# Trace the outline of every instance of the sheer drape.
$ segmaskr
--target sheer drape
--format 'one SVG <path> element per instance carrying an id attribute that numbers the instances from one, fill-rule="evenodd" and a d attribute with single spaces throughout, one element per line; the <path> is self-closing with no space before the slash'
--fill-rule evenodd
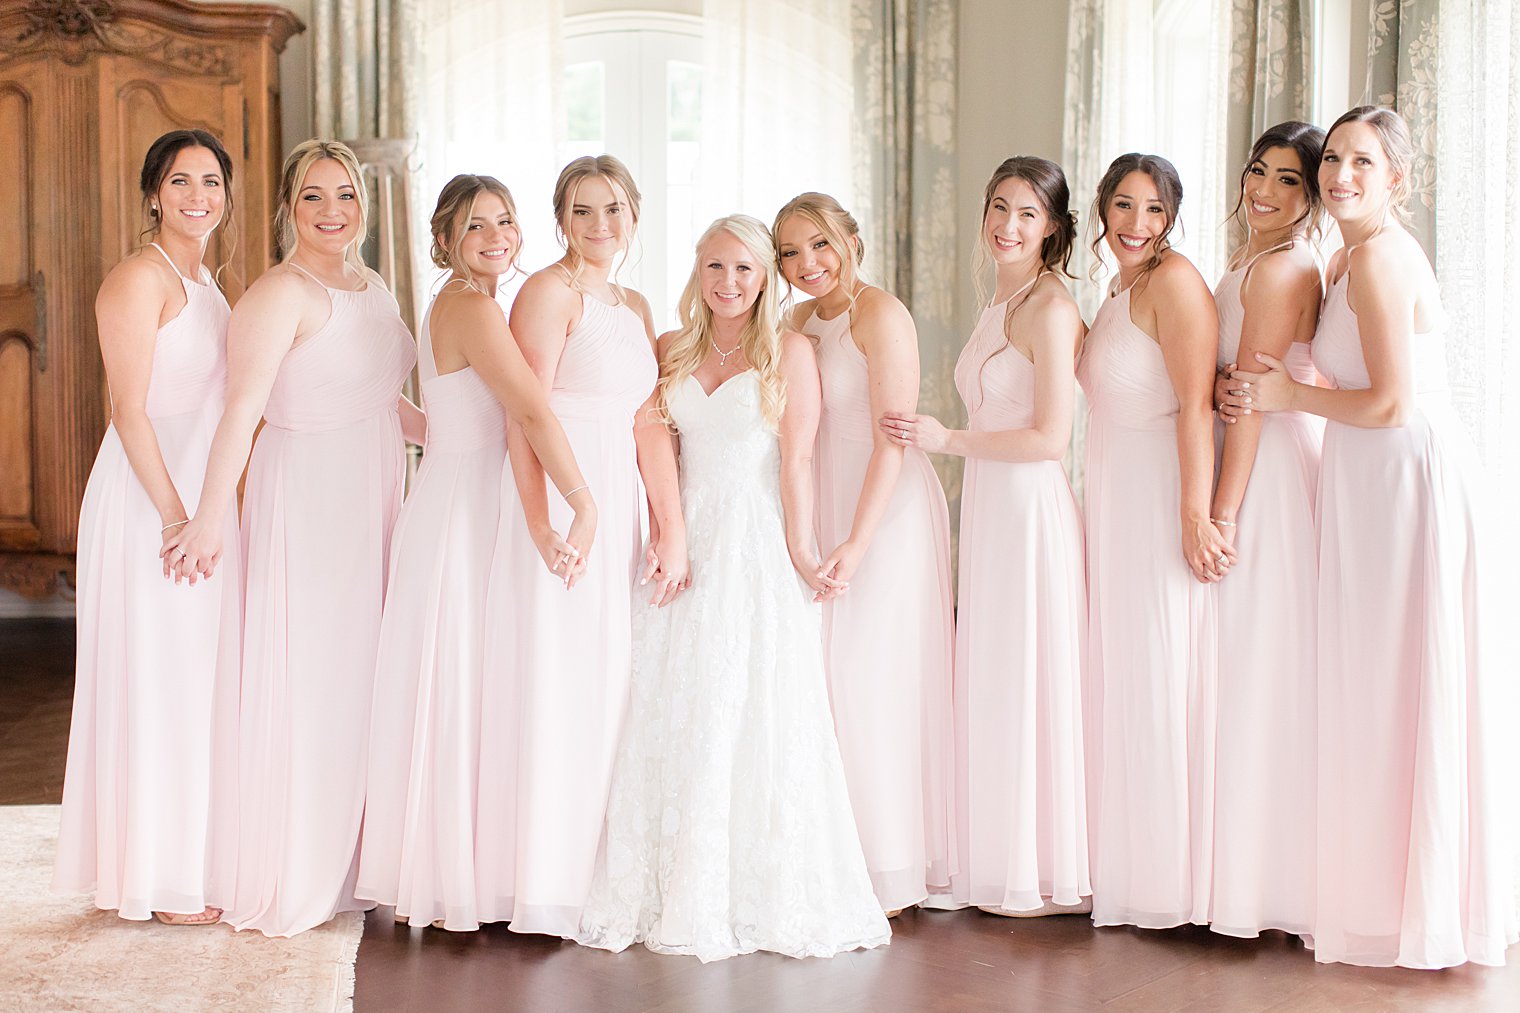
<path id="1" fill-rule="evenodd" d="M 416 191 L 425 221 L 443 184 L 459 172 L 497 176 L 515 196 L 524 243 L 522 263 L 529 271 L 547 265 L 560 256 L 550 203 L 564 132 L 561 53 L 562 5 L 560 0 L 427 0 L 421 61 L 409 71 L 422 82 Z"/>
<path id="2" fill-rule="evenodd" d="M 850 162 L 852 84 L 850 80 L 849 0 L 703 0 L 704 55 L 701 164 L 695 201 L 707 220 L 737 211 L 753 215 L 769 225 L 782 204 L 802 191 L 814 190 L 832 194 L 848 208 L 855 202 Z"/>

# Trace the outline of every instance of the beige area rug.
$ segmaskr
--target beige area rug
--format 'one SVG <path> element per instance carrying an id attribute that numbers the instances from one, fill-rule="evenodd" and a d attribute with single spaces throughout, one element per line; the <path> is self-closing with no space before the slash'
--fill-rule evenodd
<path id="1" fill-rule="evenodd" d="M 89 896 L 63 897 L 49 893 L 59 817 L 58 806 L 0 806 L 0 1011 L 208 1010 L 350 1013 L 355 963 L 364 917 L 352 912 L 292 939 L 269 939 L 255 932 L 236 933 L 226 926 L 180 927 L 119 919 L 114 913 L 96 910 Z"/>

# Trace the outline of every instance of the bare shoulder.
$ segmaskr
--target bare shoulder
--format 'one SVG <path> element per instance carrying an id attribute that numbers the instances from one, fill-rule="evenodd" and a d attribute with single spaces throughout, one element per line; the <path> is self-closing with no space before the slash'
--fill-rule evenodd
<path id="1" fill-rule="evenodd" d="M 626 287 L 620 287 L 622 296 L 630 308 L 642 316 L 650 315 L 650 308 L 647 299 L 637 290 Z"/>
<path id="2" fill-rule="evenodd" d="M 460 285 L 446 287 L 436 298 L 433 313 L 435 318 L 441 315 L 450 322 L 458 321 L 470 326 L 490 326 L 504 322 L 505 318 L 501 305 L 495 299 L 472 287 Z"/>
<path id="3" fill-rule="evenodd" d="M 304 301 L 318 295 L 326 295 L 322 286 L 303 272 L 285 264 L 277 264 L 263 274 L 250 285 L 238 303 L 238 308 L 251 301 L 256 305 L 265 305 L 282 300 L 298 299 Z"/>
<path id="4" fill-rule="evenodd" d="M 867 286 L 857 295 L 852 313 L 852 323 L 856 325 L 863 324 L 882 326 L 913 326 L 912 317 L 906 306 L 895 296 L 876 286 Z"/>
<path id="5" fill-rule="evenodd" d="M 531 274 L 524 282 L 519 291 L 517 299 L 521 300 L 525 297 L 532 301 L 554 303 L 579 304 L 579 295 L 569 285 L 562 270 L 552 265 Z"/>
<path id="6" fill-rule="evenodd" d="M 96 306 L 163 304 L 169 297 L 174 287 L 178 287 L 179 281 L 169 266 L 160 259 L 148 257 L 139 252 L 128 256 L 111 269 L 104 278 L 97 296 Z"/>
<path id="7" fill-rule="evenodd" d="M 1075 347 L 1084 332 L 1084 323 L 1076 301 L 1064 284 L 1057 277 L 1049 276 L 1036 285 L 1027 304 L 1019 314 L 1024 317 L 1024 324 L 1032 333 L 1037 343 L 1044 343 L 1064 348 Z"/>
<path id="8" fill-rule="evenodd" d="M 815 363 L 816 355 L 812 340 L 798 331 L 787 329 L 780 334 L 779 344 L 782 361 L 797 366 Z"/>
<path id="9" fill-rule="evenodd" d="M 660 333 L 656 338 L 656 352 L 657 360 L 663 364 L 668 353 L 673 346 L 674 340 L 681 332 L 678 328 Z"/>
<path id="10" fill-rule="evenodd" d="M 1207 288 L 1205 281 L 1196 266 L 1184 255 L 1174 250 L 1168 250 L 1152 273 L 1154 281 L 1165 287 L 1175 290 L 1202 287 Z"/>
<path id="11" fill-rule="evenodd" d="M 1288 296 L 1302 289 L 1310 287 L 1317 289 L 1319 284 L 1319 268 L 1306 244 L 1297 244 L 1290 248 L 1271 252 L 1263 256 L 1250 268 L 1245 285 L 1253 296 Z"/>
<path id="12" fill-rule="evenodd" d="M 366 284 L 375 285 L 382 289 L 389 290 L 389 287 L 382 276 L 375 270 L 367 266 L 361 266 L 362 277 Z"/>

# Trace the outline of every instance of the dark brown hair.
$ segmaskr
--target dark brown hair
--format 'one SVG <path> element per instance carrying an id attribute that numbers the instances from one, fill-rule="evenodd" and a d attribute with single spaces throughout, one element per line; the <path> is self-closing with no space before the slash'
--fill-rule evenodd
<path id="1" fill-rule="evenodd" d="M 981 219 L 984 224 L 997 188 L 1009 179 L 1018 179 L 1028 184 L 1035 193 L 1053 226 L 1052 233 L 1044 238 L 1040 250 L 1043 269 L 1070 276 L 1069 264 L 1076 238 L 1076 214 L 1069 209 L 1070 196 L 1069 187 L 1061 166 L 1050 160 L 1036 156 L 1020 155 L 1005 159 L 994 171 L 985 187 Z"/>
<path id="2" fill-rule="evenodd" d="M 1170 161 L 1160 155 L 1133 153 L 1122 154 L 1112 162 L 1100 180 L 1092 210 L 1093 220 L 1098 224 L 1098 232 L 1091 242 L 1091 248 L 1098 261 L 1102 261 L 1101 245 L 1108 233 L 1107 208 L 1118 187 L 1129 174 L 1139 171 L 1149 176 L 1156 188 L 1165 216 L 1166 228 L 1154 243 L 1152 255 L 1142 270 L 1141 278 L 1159 266 L 1164 255 L 1170 248 L 1169 237 L 1176 224 L 1183 196 L 1183 188 L 1177 171 Z"/>
<path id="3" fill-rule="evenodd" d="M 177 129 L 161 135 L 149 146 L 140 172 L 141 210 L 146 223 L 138 238 L 145 243 L 157 236 L 162 226 L 161 214 L 153 202 L 168 176 L 179 153 L 188 148 L 200 147 L 209 151 L 217 161 L 222 176 L 224 195 L 224 208 L 220 226 L 226 230 L 226 249 L 236 249 L 234 219 L 233 170 L 231 159 L 218 137 L 203 129 Z M 220 265 L 215 272 L 220 275 Z"/>
<path id="4" fill-rule="evenodd" d="M 1305 213 L 1291 225 L 1295 233 L 1299 224 L 1304 224 L 1311 239 L 1318 233 L 1323 206 L 1318 183 L 1318 170 L 1327 133 L 1315 125 L 1300 121 L 1285 121 L 1269 128 L 1258 137 L 1252 147 L 1240 174 L 1237 190 L 1237 201 L 1229 217 L 1244 225 L 1244 188 L 1252 168 L 1257 162 L 1262 161 L 1269 150 L 1281 147 L 1293 150 L 1299 161 L 1299 173 L 1307 201 Z"/>

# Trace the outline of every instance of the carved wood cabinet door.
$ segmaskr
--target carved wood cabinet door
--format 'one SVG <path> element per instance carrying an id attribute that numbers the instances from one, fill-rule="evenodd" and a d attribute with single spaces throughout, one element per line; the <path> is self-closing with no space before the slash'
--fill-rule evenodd
<path id="1" fill-rule="evenodd" d="M 105 272 L 142 242 L 145 225 L 137 182 L 143 158 L 152 140 L 170 129 L 200 127 L 220 136 L 233 160 L 234 232 L 223 227 L 212 262 L 226 265 L 219 278 L 231 301 L 271 262 L 273 193 L 280 154 L 278 53 L 301 25 L 285 8 L 259 4 L 202 4 L 178 0 L 0 0 L 0 167 L 0 232 L 0 585 L 42 596 L 72 582 L 78 511 L 91 465 L 109 419 L 109 397 L 97 342 L 93 300 Z"/>

